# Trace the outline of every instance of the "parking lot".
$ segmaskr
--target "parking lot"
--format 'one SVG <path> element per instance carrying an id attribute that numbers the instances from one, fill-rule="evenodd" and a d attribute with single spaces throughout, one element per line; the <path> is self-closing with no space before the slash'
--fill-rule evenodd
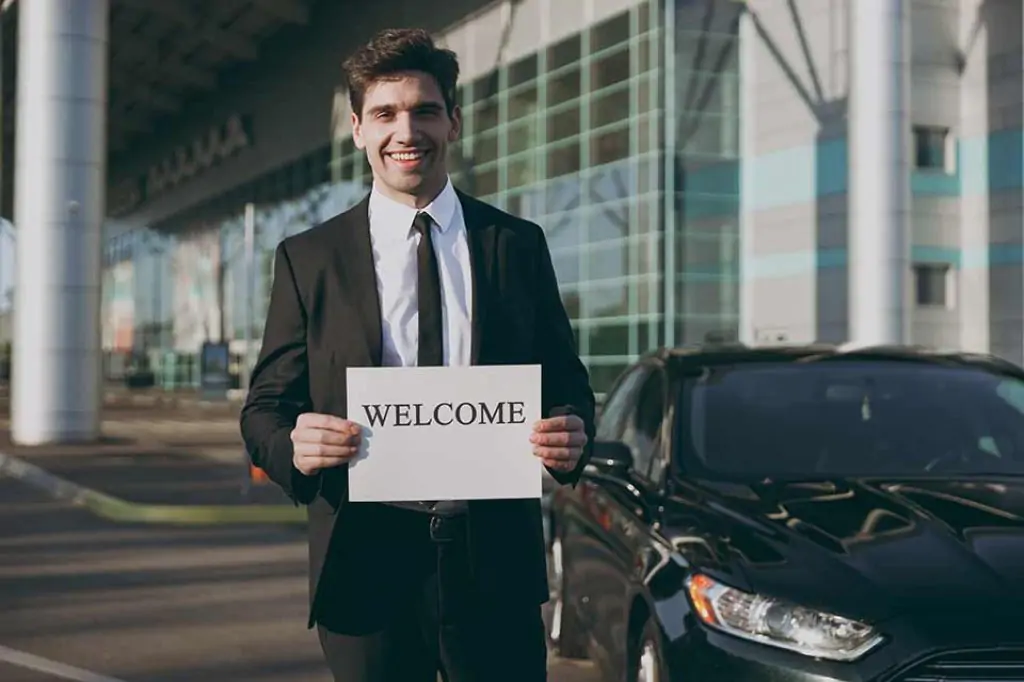
<path id="1" fill-rule="evenodd" d="M 306 629 L 306 549 L 303 525 L 289 523 L 186 525 L 117 522 L 105 519 L 67 499 L 59 500 L 12 477 L 0 477 L 0 666 L 0 678 L 6 682 L 50 682 L 63 679 L 84 682 L 208 682 L 227 680 L 309 682 L 328 682 L 314 633 Z M 283 501 L 273 488 L 248 489 L 232 408 L 137 407 L 108 408 L 104 425 L 105 441 L 99 445 L 27 451 L 5 445 L 3 450 L 58 477 L 133 502 L 167 505 L 269 505 Z M 595 682 L 589 664 L 551 660 L 551 682 Z"/>

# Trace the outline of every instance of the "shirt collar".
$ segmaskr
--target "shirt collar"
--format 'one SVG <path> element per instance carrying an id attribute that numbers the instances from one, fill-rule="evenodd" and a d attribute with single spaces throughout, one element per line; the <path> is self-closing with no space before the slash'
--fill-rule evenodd
<path id="1" fill-rule="evenodd" d="M 446 231 L 451 227 L 456 210 L 458 199 L 449 176 L 444 187 L 431 203 L 421 209 L 416 209 L 412 207 L 398 202 L 388 197 L 379 191 L 375 183 L 369 199 L 369 211 L 371 226 L 398 225 L 407 225 L 409 231 L 413 229 L 413 220 L 418 212 L 424 212 L 429 215 L 442 233 Z M 409 233 L 402 233 L 403 238 Z"/>

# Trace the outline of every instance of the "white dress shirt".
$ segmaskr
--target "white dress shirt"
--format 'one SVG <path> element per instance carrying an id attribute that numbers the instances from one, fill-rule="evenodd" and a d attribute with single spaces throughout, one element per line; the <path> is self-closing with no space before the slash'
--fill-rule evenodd
<path id="1" fill-rule="evenodd" d="M 432 217 L 432 239 L 438 261 L 442 295 L 443 361 L 446 366 L 465 366 L 471 363 L 472 283 L 470 255 L 462 206 L 449 179 L 441 193 L 427 206 L 419 210 L 392 200 L 374 188 L 369 199 L 370 233 L 381 309 L 382 331 L 382 365 L 387 366 L 416 366 L 418 354 L 418 273 L 417 252 L 420 236 L 413 226 L 413 219 L 420 210 Z"/>

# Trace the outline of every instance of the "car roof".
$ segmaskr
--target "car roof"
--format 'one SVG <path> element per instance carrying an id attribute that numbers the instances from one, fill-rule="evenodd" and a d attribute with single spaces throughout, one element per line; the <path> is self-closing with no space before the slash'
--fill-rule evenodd
<path id="1" fill-rule="evenodd" d="M 881 345 L 869 346 L 849 344 L 787 344 L 764 346 L 750 346 L 735 342 L 725 342 L 676 347 L 663 347 L 646 354 L 639 360 L 658 359 L 671 371 L 684 371 L 715 365 L 772 362 L 810 362 L 818 359 L 879 360 L 898 362 L 928 363 L 943 366 L 969 367 L 1024 379 L 1024 369 L 1008 360 L 990 354 L 930 348 L 918 346 Z"/>

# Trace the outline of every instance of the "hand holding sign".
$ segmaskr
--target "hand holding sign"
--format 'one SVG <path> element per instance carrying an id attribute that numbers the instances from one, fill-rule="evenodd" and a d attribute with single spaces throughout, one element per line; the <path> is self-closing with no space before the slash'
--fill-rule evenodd
<path id="1" fill-rule="evenodd" d="M 563 415 L 538 421 L 534 426 L 530 441 L 533 445 L 533 453 L 542 459 L 546 467 L 565 472 L 572 471 L 578 463 L 588 439 L 585 432 L 584 423 L 581 418 L 575 415 Z"/>
<path id="2" fill-rule="evenodd" d="M 360 427 L 351 421 L 327 414 L 306 413 L 299 416 L 295 427 L 290 434 L 294 449 L 293 464 L 304 475 L 311 476 L 321 469 L 339 466 L 347 462 L 358 453 L 360 441 Z"/>

